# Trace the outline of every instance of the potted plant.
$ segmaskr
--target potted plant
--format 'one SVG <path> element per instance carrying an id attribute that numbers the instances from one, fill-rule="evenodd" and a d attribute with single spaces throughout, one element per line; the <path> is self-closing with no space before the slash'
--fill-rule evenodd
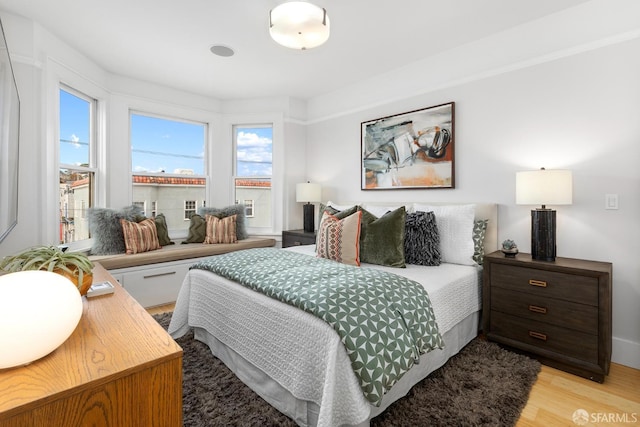
<path id="1" fill-rule="evenodd" d="M 15 255 L 5 257 L 0 264 L 0 270 L 7 272 L 15 272 L 27 270 L 44 270 L 56 273 L 68 278 L 76 285 L 81 295 L 85 295 L 92 284 L 93 276 L 93 264 L 86 255 L 78 252 L 65 252 L 59 248 L 54 246 L 41 246 L 28 249 Z"/>

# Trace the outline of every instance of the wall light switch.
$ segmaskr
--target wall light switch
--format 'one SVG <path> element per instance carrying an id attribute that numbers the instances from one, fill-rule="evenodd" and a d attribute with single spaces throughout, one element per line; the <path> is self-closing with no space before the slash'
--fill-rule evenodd
<path id="1" fill-rule="evenodd" d="M 618 194 L 606 194 L 605 197 L 605 209 L 608 210 L 617 210 L 618 208 Z"/>

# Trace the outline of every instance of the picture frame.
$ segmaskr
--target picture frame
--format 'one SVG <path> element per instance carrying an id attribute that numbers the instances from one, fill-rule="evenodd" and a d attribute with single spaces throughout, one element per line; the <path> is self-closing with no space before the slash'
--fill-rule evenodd
<path id="1" fill-rule="evenodd" d="M 2 23 L 0 21 L 0 112 L 0 154 L 0 243 L 6 238 L 18 222 L 18 180 L 19 150 L 20 100 L 12 63 Z"/>
<path id="2" fill-rule="evenodd" d="M 455 188 L 455 102 L 447 103 L 363 122 L 361 124 L 361 190 L 426 189 Z"/>

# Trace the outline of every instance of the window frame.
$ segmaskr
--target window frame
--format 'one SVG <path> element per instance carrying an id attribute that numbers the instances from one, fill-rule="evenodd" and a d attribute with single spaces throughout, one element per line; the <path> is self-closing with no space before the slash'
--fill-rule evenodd
<path id="1" fill-rule="evenodd" d="M 209 163 L 208 155 L 211 136 L 210 130 L 211 125 L 210 121 L 202 118 L 193 118 L 195 119 L 184 118 L 184 114 L 175 114 L 178 112 L 164 113 L 153 112 L 162 109 L 147 105 L 143 107 L 139 106 L 134 107 L 130 105 L 127 110 L 128 142 L 127 140 L 128 154 L 130 160 L 129 171 L 130 178 L 129 185 L 132 200 L 134 197 L 134 176 L 162 177 L 169 178 L 195 178 L 204 180 L 204 185 L 202 199 L 195 199 L 196 206 L 193 213 L 197 213 L 198 206 L 204 206 L 209 193 L 210 182 Z M 185 174 L 149 172 L 133 172 L 132 142 L 131 138 L 132 120 L 133 115 L 143 116 L 158 119 L 201 126 L 203 127 L 203 174 L 195 174 L 189 175 Z M 174 223 L 174 228 L 170 228 L 168 231 L 171 237 L 179 239 L 188 236 L 188 226 L 176 228 Z M 190 221 L 190 218 L 186 218 L 186 200 L 182 200 L 183 211 L 181 217 L 183 223 Z M 158 205 L 158 198 L 151 202 L 156 204 L 156 210 L 151 212 L 152 214 L 164 213 L 157 209 Z"/>
<path id="2" fill-rule="evenodd" d="M 190 221 L 191 217 L 197 213 L 197 200 L 184 200 L 184 213 L 183 217 L 184 221 Z M 189 203 L 193 203 L 193 209 L 189 206 L 186 205 Z M 187 213 L 190 212 L 190 214 Z"/>
<path id="3" fill-rule="evenodd" d="M 231 123 L 232 151 L 232 162 L 231 193 L 233 198 L 238 204 L 239 200 L 236 191 L 236 181 L 240 179 L 257 180 L 270 180 L 270 190 L 271 218 L 270 216 L 269 226 L 259 227 L 247 227 L 250 234 L 272 234 L 277 227 L 276 214 L 276 192 L 274 189 L 274 180 L 275 174 L 274 170 L 275 150 L 275 133 L 276 124 L 271 121 L 265 121 L 259 120 L 255 122 L 237 122 Z M 271 128 L 271 167 L 272 171 L 271 175 L 238 175 L 237 166 L 238 161 L 237 157 L 238 151 L 237 137 L 238 129 L 255 129 L 258 128 Z M 255 218 L 255 202 L 252 206 L 252 216 L 246 215 L 247 218 Z"/>
<path id="4" fill-rule="evenodd" d="M 65 170 L 77 173 L 85 173 L 93 175 L 89 182 L 89 206 L 83 206 L 80 218 L 86 218 L 86 209 L 94 207 L 103 187 L 100 182 L 99 149 L 104 139 L 99 131 L 103 126 L 104 116 L 99 114 L 104 108 L 104 101 L 98 97 L 71 84 L 59 80 L 55 86 L 56 95 L 55 100 L 56 104 L 55 113 L 55 163 L 54 172 L 57 177 L 54 181 L 59 188 L 60 171 Z M 62 163 L 60 156 L 61 131 L 60 126 L 60 91 L 64 91 L 89 103 L 89 123 L 88 162 L 87 166 Z M 84 249 L 90 246 L 92 241 L 90 230 L 87 239 L 64 243 L 60 241 L 59 229 L 61 220 L 60 203 L 59 195 L 56 204 L 57 215 L 56 222 L 57 236 L 55 240 L 57 245 L 65 246 L 72 250 Z M 67 212 L 69 207 L 65 201 Z M 55 194 L 60 194 L 58 189 Z"/>

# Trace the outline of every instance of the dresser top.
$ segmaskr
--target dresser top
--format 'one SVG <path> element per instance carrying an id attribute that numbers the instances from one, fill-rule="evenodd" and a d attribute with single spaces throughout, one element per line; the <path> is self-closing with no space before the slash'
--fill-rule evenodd
<path id="1" fill-rule="evenodd" d="M 501 251 L 495 251 L 485 256 L 485 263 L 488 259 L 491 262 L 506 264 L 552 271 L 587 271 L 612 274 L 612 264 L 609 262 L 595 261 L 572 258 L 556 257 L 555 261 L 541 261 L 532 259 L 531 254 L 525 253 L 519 253 L 513 258 L 506 257 Z"/>
<path id="2" fill-rule="evenodd" d="M 96 264 L 94 271 L 94 282 L 109 280 L 115 287 L 115 293 L 87 299 L 83 296 L 83 311 L 81 319 L 71 336 L 59 347 L 48 355 L 25 366 L 0 370 L 0 413 L 28 405 L 36 406 L 58 397 L 62 393 L 70 393 L 111 380 L 143 369 L 162 359 L 168 360 L 181 357 L 182 349 L 136 300 L 131 297 L 101 265 Z"/>

